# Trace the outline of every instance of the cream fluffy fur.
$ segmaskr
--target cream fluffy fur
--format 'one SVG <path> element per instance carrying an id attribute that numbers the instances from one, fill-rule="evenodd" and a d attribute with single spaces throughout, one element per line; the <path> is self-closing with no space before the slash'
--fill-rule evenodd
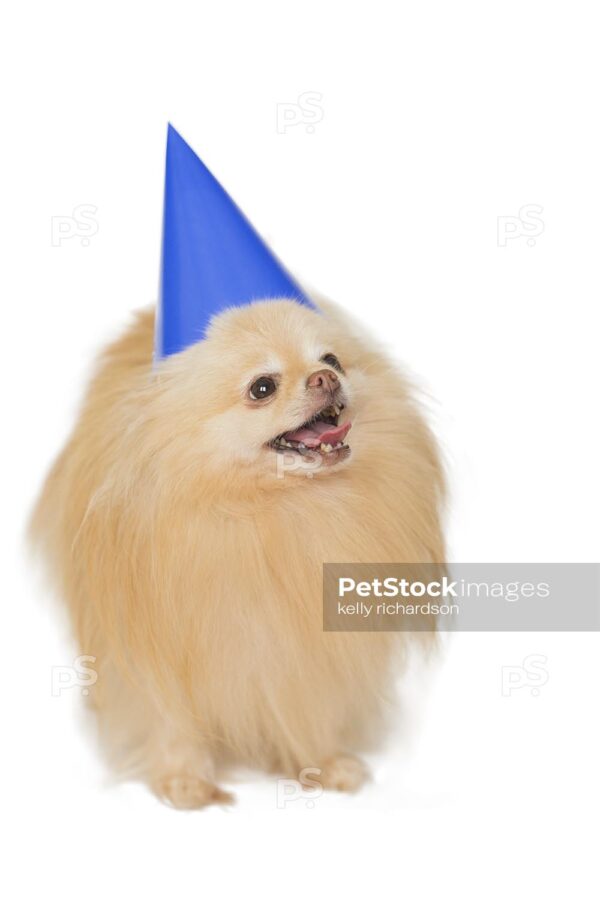
<path id="1" fill-rule="evenodd" d="M 50 473 L 34 515 L 32 532 L 43 548 L 56 583 L 67 602 L 81 651 L 96 657 L 98 679 L 92 694 L 102 733 L 115 766 L 144 778 L 158 795 L 175 806 L 189 808 L 230 799 L 215 785 L 219 773 L 230 764 L 252 765 L 295 777 L 306 767 L 319 767 L 324 787 L 355 790 L 366 776 L 362 763 L 352 754 L 375 730 L 391 686 L 394 662 L 408 637 L 384 633 L 324 633 L 322 629 L 322 563 L 444 561 L 440 516 L 443 482 L 436 447 L 402 377 L 337 310 L 326 305 L 320 314 L 289 301 L 265 301 L 223 313 L 215 320 L 206 339 L 152 368 L 154 314 L 146 312 L 104 353 L 71 438 Z M 328 351 L 338 356 L 346 372 L 339 377 L 348 402 L 341 421 L 352 420 L 349 458 L 308 475 L 302 469 L 280 472 L 282 458 L 265 444 L 276 435 L 303 423 L 315 407 L 305 383 Z M 277 372 L 281 380 L 272 401 L 252 404 L 245 392 L 258 375 Z"/>

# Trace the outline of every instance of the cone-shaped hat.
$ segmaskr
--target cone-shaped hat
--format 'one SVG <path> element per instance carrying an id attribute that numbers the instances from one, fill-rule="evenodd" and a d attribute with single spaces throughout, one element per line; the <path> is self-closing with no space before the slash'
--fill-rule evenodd
<path id="1" fill-rule="evenodd" d="M 169 124 L 167 144 L 162 255 L 161 288 L 156 328 L 155 359 L 173 354 L 202 339 L 209 320 L 226 307 L 243 305 L 257 299 L 287 298 L 312 307 L 312 303 L 269 249 L 237 206 L 194 152 L 173 127 Z"/>

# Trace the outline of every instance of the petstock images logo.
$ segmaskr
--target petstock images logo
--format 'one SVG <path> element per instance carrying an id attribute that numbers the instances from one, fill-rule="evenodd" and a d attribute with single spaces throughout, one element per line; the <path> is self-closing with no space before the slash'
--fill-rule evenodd
<path id="1" fill-rule="evenodd" d="M 328 631 L 600 631 L 600 564 L 541 563 L 395 564 L 332 563 L 323 565 L 323 627 Z"/>

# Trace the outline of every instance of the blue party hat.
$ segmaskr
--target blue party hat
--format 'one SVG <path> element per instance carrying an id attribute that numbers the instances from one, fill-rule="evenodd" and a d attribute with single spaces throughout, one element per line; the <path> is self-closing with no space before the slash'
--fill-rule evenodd
<path id="1" fill-rule="evenodd" d="M 203 338 L 209 319 L 227 307 L 244 305 L 258 299 L 286 298 L 314 308 L 312 303 L 269 249 L 237 206 L 194 152 L 170 124 L 168 128 L 164 206 L 161 287 L 155 339 L 155 358 L 159 359 L 178 352 Z"/>

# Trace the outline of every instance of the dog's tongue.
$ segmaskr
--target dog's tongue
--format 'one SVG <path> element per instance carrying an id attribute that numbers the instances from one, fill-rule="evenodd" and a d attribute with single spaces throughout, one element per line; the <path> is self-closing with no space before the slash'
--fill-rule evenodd
<path id="1" fill-rule="evenodd" d="M 321 443 L 334 445 L 339 442 L 343 441 L 351 426 L 350 422 L 337 426 L 328 425 L 325 421 L 316 421 L 308 427 L 303 427 L 295 431 L 287 432 L 284 436 L 285 440 L 290 441 L 301 442 L 308 448 L 314 449 L 319 447 Z"/>

